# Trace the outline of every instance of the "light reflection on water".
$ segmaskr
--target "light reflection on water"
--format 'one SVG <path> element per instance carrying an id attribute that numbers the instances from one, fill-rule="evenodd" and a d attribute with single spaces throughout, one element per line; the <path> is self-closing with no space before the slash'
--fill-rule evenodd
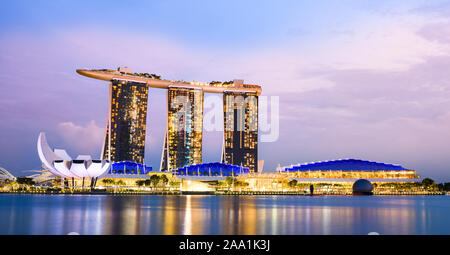
<path id="1" fill-rule="evenodd" d="M 450 234 L 450 196 L 411 196 L 397 197 L 377 196 L 365 197 L 361 196 L 331 197 L 281 196 L 109 196 L 97 195 L 93 196 L 81 195 L 30 195 L 0 194 L 0 234 L 66 234 L 70 232 L 77 232 L 81 234 L 242 234 L 365 234 L 375 232 L 382 234 Z"/>

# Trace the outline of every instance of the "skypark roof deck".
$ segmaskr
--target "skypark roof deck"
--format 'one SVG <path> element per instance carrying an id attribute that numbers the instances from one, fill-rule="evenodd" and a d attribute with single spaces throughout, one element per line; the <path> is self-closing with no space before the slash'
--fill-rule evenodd
<path id="1" fill-rule="evenodd" d="M 146 74 L 142 74 L 103 69 L 95 69 L 91 70 L 83 69 L 79 69 L 75 71 L 81 75 L 92 78 L 106 81 L 121 80 L 133 82 L 144 83 L 149 87 L 166 89 L 170 87 L 184 87 L 196 89 L 201 89 L 205 92 L 212 93 L 237 92 L 244 93 L 255 93 L 259 96 L 262 90 L 260 86 L 256 85 L 244 84 L 239 80 L 235 80 L 232 82 L 215 82 L 207 83 L 192 81 L 192 82 L 169 80 L 160 79 L 159 76 Z"/>

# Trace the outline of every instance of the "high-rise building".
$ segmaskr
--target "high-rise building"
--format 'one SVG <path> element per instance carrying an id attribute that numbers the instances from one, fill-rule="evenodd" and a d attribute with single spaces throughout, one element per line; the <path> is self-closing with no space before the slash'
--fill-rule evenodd
<path id="1" fill-rule="evenodd" d="M 131 161 L 143 164 L 144 162 L 146 127 L 147 106 L 148 96 L 148 89 L 145 83 L 121 80 L 112 80 L 109 89 L 110 99 L 107 124 L 105 135 L 104 145 L 102 153 L 102 158 L 111 160 L 112 162 Z"/>
<path id="2" fill-rule="evenodd" d="M 258 97 L 257 93 L 236 92 L 229 92 L 225 91 L 223 95 L 224 109 L 224 140 L 223 147 L 222 162 L 234 165 L 237 165 L 249 168 L 250 172 L 258 172 L 258 155 L 257 151 L 258 145 Z"/>
<path id="3" fill-rule="evenodd" d="M 76 70 L 80 74 L 92 78 L 111 82 L 110 89 L 110 106 L 102 156 L 105 159 L 109 159 L 114 162 L 129 161 L 144 163 L 144 157 L 148 87 L 163 89 L 168 89 L 168 108 L 167 125 L 163 147 L 160 170 L 165 171 L 202 163 L 203 93 L 223 93 L 224 105 L 224 123 L 225 127 L 223 145 L 222 162 L 248 168 L 252 172 L 258 172 L 258 158 L 257 154 L 258 138 L 258 98 L 262 90 L 259 85 L 245 84 L 243 80 L 236 80 L 223 82 L 215 81 L 207 83 L 178 81 L 161 79 L 160 75 L 144 73 L 133 73 L 130 68 L 121 67 L 117 70 L 102 69 L 86 70 Z"/>
<path id="4" fill-rule="evenodd" d="M 203 90 L 195 88 L 169 87 L 167 92 L 168 98 L 168 110 L 167 127 L 164 142 L 161 164 L 161 171 L 171 170 L 190 165 L 202 163 L 202 140 L 203 118 Z"/>

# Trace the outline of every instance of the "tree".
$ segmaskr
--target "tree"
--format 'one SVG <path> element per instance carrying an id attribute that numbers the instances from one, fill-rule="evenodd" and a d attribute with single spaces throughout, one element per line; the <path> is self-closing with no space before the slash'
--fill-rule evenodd
<path id="1" fill-rule="evenodd" d="M 14 186 L 18 184 L 18 182 L 17 181 L 13 181 L 7 180 L 5 183 L 9 186 Z"/>
<path id="2" fill-rule="evenodd" d="M 35 184 L 35 182 L 31 179 L 33 178 L 25 177 L 17 177 L 16 180 L 18 184 L 22 184 L 31 186 Z"/>
<path id="3" fill-rule="evenodd" d="M 296 180 L 292 180 L 288 182 L 288 186 L 291 188 L 295 188 L 297 185 L 298 181 Z"/>
<path id="4" fill-rule="evenodd" d="M 229 190 L 233 184 L 235 181 L 236 180 L 232 177 L 228 176 L 225 178 L 225 183 L 227 186 Z"/>
<path id="5" fill-rule="evenodd" d="M 448 183 L 443 183 L 437 184 L 438 189 L 441 191 L 450 191 L 450 183 L 446 182 Z"/>
<path id="6" fill-rule="evenodd" d="M 162 175 L 160 178 L 160 180 L 163 184 L 165 187 L 169 181 L 169 180 L 166 175 Z"/>
<path id="7" fill-rule="evenodd" d="M 241 187 L 245 187 L 249 186 L 249 183 L 240 181 L 237 181 L 236 184 L 236 186 Z"/>
<path id="8" fill-rule="evenodd" d="M 234 182 L 235 184 L 235 178 L 228 176 L 225 178 L 225 183 L 229 186 L 231 186 Z"/>
<path id="9" fill-rule="evenodd" d="M 119 180 L 118 182 L 117 180 L 117 185 L 122 186 L 120 185 L 125 185 L 125 182 L 121 180 Z"/>
<path id="10" fill-rule="evenodd" d="M 140 187 L 144 186 L 145 184 L 145 180 L 137 180 L 136 183 L 137 186 Z"/>
<path id="11" fill-rule="evenodd" d="M 226 182 L 224 181 L 220 181 L 220 179 L 217 183 L 217 186 L 227 186 Z"/>
<path id="12" fill-rule="evenodd" d="M 169 184 L 171 186 L 179 186 L 180 184 L 180 182 L 174 181 L 170 181 Z"/>
<path id="13" fill-rule="evenodd" d="M 102 182 L 106 185 L 110 184 L 114 184 L 116 182 L 112 179 L 104 178 L 106 179 L 102 179 Z"/>
<path id="14" fill-rule="evenodd" d="M 444 183 L 444 190 L 446 191 L 450 191 L 450 183 L 448 182 L 446 183 Z"/>
<path id="15" fill-rule="evenodd" d="M 160 75 L 152 74 L 150 75 L 151 77 L 152 78 L 160 80 L 161 76 Z"/>
<path id="16" fill-rule="evenodd" d="M 225 183 L 228 185 L 229 185 L 233 184 L 234 180 L 234 178 L 229 176 L 228 175 L 225 179 Z"/>
<path id="17" fill-rule="evenodd" d="M 157 175 L 153 175 L 150 177 L 150 181 L 155 188 L 160 181 L 160 177 Z"/>
<path id="18" fill-rule="evenodd" d="M 422 186 L 423 184 L 426 188 L 427 187 L 431 186 L 435 184 L 434 180 L 433 180 L 429 178 L 424 178 L 422 181 Z"/>

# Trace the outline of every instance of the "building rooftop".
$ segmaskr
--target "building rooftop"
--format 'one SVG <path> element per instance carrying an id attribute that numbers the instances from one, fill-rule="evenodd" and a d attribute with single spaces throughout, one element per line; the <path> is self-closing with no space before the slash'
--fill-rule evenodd
<path id="1" fill-rule="evenodd" d="M 321 161 L 288 166 L 284 167 L 281 167 L 280 171 L 412 171 L 409 169 L 404 168 L 400 165 L 390 164 L 374 162 L 357 159 L 338 159 L 340 160 L 325 161 Z"/>
<path id="2" fill-rule="evenodd" d="M 132 73 L 130 68 L 125 67 L 121 67 L 117 70 L 103 69 L 94 69 L 90 70 L 84 69 L 79 69 L 75 71 L 79 74 L 88 77 L 107 81 L 118 80 L 140 83 L 145 83 L 148 87 L 161 88 L 180 87 L 197 89 L 201 89 L 205 92 L 214 93 L 235 92 L 246 93 L 255 93 L 260 96 L 262 90 L 260 85 L 244 84 L 242 80 L 236 79 L 232 81 L 222 82 L 216 81 L 208 82 L 204 82 L 190 81 L 192 82 L 161 79 L 161 76 L 155 74 L 141 73 Z"/>

